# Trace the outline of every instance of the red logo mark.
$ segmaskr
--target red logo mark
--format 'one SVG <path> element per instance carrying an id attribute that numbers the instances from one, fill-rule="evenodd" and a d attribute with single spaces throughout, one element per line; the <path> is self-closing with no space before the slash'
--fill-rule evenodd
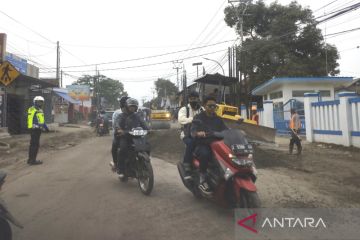
<path id="1" fill-rule="evenodd" d="M 239 226 L 244 227 L 246 229 L 255 233 L 257 233 L 259 232 L 255 229 L 247 225 L 245 225 L 245 222 L 252 219 L 252 225 L 253 227 L 256 223 L 256 220 L 257 214 L 254 214 L 250 216 L 238 221 L 239 222 L 237 222 Z"/>

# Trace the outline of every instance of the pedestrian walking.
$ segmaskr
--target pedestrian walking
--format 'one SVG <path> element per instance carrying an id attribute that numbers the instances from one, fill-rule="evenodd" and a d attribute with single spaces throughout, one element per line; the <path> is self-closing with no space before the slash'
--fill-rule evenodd
<path id="1" fill-rule="evenodd" d="M 44 98 L 41 96 L 36 96 L 33 101 L 33 106 L 28 109 L 28 120 L 27 118 L 28 127 L 31 137 L 29 149 L 29 157 L 27 161 L 28 165 L 35 165 L 42 164 L 42 161 L 40 161 L 36 160 L 38 152 L 40 142 L 40 138 L 42 130 L 43 129 L 48 132 L 50 131 L 45 123 L 45 121 L 44 114 L 42 109 L 44 104 Z"/>
<path id="2" fill-rule="evenodd" d="M 289 124 L 290 132 L 291 137 L 289 147 L 289 154 L 292 154 L 293 152 L 294 144 L 296 144 L 297 148 L 297 154 L 300 155 L 302 151 L 302 149 L 301 140 L 299 136 L 301 125 L 301 123 L 300 118 L 295 109 L 291 109 L 291 119 Z"/>

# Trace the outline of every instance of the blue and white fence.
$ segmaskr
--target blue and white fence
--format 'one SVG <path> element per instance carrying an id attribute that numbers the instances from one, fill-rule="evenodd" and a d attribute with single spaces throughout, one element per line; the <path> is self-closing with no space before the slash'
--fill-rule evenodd
<path id="1" fill-rule="evenodd" d="M 274 128 L 274 116 L 273 118 L 274 113 L 273 102 L 271 101 L 264 101 L 263 103 L 263 107 L 262 109 L 258 109 L 257 111 L 259 115 L 259 125 L 268 127 L 273 128 Z"/>
<path id="2" fill-rule="evenodd" d="M 349 99 L 349 102 L 352 115 L 351 132 L 352 142 L 355 142 L 360 141 L 360 96 L 359 98 L 355 98 Z M 360 142 L 359 143 L 360 145 Z"/>
<path id="3" fill-rule="evenodd" d="M 306 134 L 307 141 L 312 142 L 319 142 L 332 143 L 347 146 L 353 146 L 360 147 L 360 122 L 359 124 L 360 116 L 360 98 L 354 93 L 344 92 L 339 94 L 339 100 L 325 101 L 318 102 L 318 93 L 306 93 L 305 96 L 304 103 Z"/>
<path id="4" fill-rule="evenodd" d="M 257 112 L 259 116 L 259 125 L 262 125 L 263 127 L 264 123 L 264 109 L 263 108 L 259 108 L 258 110 L 257 108 Z"/>

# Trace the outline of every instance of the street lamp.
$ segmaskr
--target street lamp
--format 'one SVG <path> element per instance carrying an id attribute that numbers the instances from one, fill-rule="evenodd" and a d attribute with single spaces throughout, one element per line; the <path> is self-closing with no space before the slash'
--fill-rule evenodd
<path id="1" fill-rule="evenodd" d="M 199 75 L 198 74 L 198 69 L 199 65 L 202 65 L 202 62 L 196 62 L 198 63 L 193 63 L 192 66 L 196 66 L 197 70 L 197 79 Z"/>
<path id="2" fill-rule="evenodd" d="M 204 57 L 202 57 L 206 60 L 212 61 L 216 63 L 221 67 L 224 77 L 225 77 L 225 72 L 223 67 L 218 61 Z M 219 87 L 221 93 L 222 82 L 221 81 L 221 77 L 219 80 Z M 223 98 L 225 104 L 225 86 L 222 92 L 223 93 Z M 220 100 L 221 100 L 222 96 L 220 96 Z"/>
<path id="3" fill-rule="evenodd" d="M 218 61 L 204 57 L 202 57 L 206 60 L 212 61 L 218 64 L 221 68 L 224 76 L 225 76 L 225 72 L 223 67 Z"/>

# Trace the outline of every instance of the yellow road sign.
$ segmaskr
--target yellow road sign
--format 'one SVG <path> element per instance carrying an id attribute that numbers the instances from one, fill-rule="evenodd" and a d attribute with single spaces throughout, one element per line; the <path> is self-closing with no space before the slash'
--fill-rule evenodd
<path id="1" fill-rule="evenodd" d="M 17 78 L 20 74 L 14 66 L 9 63 L 10 62 L 5 61 L 0 67 L 0 83 L 5 84 L 3 85 L 7 86 Z"/>

